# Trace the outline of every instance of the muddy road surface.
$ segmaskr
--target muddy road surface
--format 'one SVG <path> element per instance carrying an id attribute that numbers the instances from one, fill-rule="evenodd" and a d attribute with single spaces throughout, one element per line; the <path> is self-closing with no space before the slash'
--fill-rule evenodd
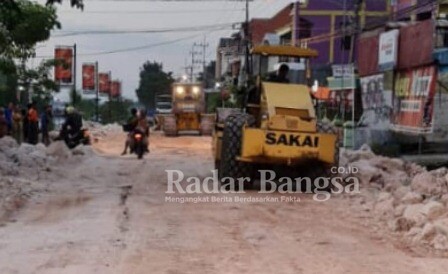
<path id="1" fill-rule="evenodd" d="M 86 274 L 115 273 L 119 274 L 178 273 L 354 273 L 447 273 L 448 259 L 419 254 L 408 249 L 389 235 L 384 233 L 364 216 L 353 214 L 343 197 L 335 197 L 326 202 L 315 202 L 310 195 L 295 195 L 296 202 L 193 202 L 167 201 L 167 169 L 181 170 L 188 176 L 203 178 L 210 176 L 213 167 L 211 155 L 211 139 L 207 137 L 187 136 L 167 138 L 155 133 L 151 137 L 151 153 L 142 160 L 137 160 L 136 155 L 120 156 L 125 135 L 117 132 L 102 139 L 94 145 L 96 154 L 63 164 L 57 167 L 44 179 L 49 191 L 34 196 L 0 228 L 0 274 Z M 259 197 L 263 195 L 255 192 L 237 195 L 244 197 Z M 226 195 L 218 193 L 217 198 L 224 199 Z M 269 196 L 281 198 L 277 192 Z M 173 197 L 184 197 L 178 193 Z"/>

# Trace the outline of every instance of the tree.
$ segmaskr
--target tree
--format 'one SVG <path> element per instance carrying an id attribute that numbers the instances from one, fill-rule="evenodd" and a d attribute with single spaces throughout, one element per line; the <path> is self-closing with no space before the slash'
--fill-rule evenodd
<path id="1" fill-rule="evenodd" d="M 55 28 L 59 28 L 60 24 L 57 19 L 56 10 L 52 7 L 46 7 L 34 2 L 26 0 L 4 0 L 0 2 L 0 74 L 3 78 L 3 82 L 0 78 L 0 85 L 3 84 L 0 88 L 5 95 L 3 100 L 14 101 L 17 99 L 17 82 L 21 80 L 24 90 L 23 97 L 27 99 L 26 92 L 31 88 L 35 89 L 35 95 L 46 96 L 48 90 L 55 90 L 55 85 L 53 81 L 49 79 L 49 69 L 54 65 L 52 61 L 43 62 L 40 66 L 34 69 L 27 69 L 25 65 L 27 60 L 35 55 L 35 45 L 39 42 L 47 40 L 50 36 L 51 30 Z M 15 61 L 19 61 L 19 65 L 16 65 Z"/>
<path id="2" fill-rule="evenodd" d="M 109 101 L 101 105 L 99 110 L 102 123 L 105 124 L 111 123 L 118 122 L 122 123 L 125 122 L 129 115 L 129 110 L 133 104 L 134 103 L 130 100 L 124 99 L 117 99 L 119 100 L 113 99 L 115 100 Z"/>
<path id="3" fill-rule="evenodd" d="M 13 58 L 26 59 L 34 56 L 35 52 L 34 48 L 37 43 L 49 39 L 51 31 L 55 28 L 60 28 L 60 24 L 57 19 L 56 10 L 52 7 L 46 7 L 34 2 L 23 0 L 14 1 L 8 0 L 4 2 L 0 2 L 0 55 L 4 58 Z"/>
<path id="4" fill-rule="evenodd" d="M 82 9 L 84 8 L 83 0 L 70 0 L 70 3 L 72 7 L 74 7 Z M 62 0 L 47 0 L 47 5 L 53 5 L 55 3 L 60 3 L 58 4 L 62 3 Z"/>
<path id="5" fill-rule="evenodd" d="M 199 73 L 198 81 L 205 82 L 203 83 L 205 88 L 213 88 L 215 84 L 215 73 L 216 61 L 211 61 L 205 68 L 206 76 L 204 80 L 204 73 L 202 72 Z"/>
<path id="6" fill-rule="evenodd" d="M 38 102 L 38 106 L 42 107 L 50 102 L 52 98 L 52 93 L 58 91 L 58 85 L 51 79 L 50 75 L 50 71 L 56 63 L 54 60 L 44 60 L 35 68 L 29 69 L 23 66 L 18 67 L 21 85 L 23 92 L 21 93 L 20 100 L 22 102 L 28 102 L 29 97 L 33 101 Z"/>
<path id="7" fill-rule="evenodd" d="M 0 58 L 0 106 L 5 106 L 7 103 L 16 101 L 16 95 L 15 89 L 16 91 L 17 77 L 17 69 L 13 61 L 5 59 Z"/>
<path id="8" fill-rule="evenodd" d="M 170 93 L 171 85 L 174 81 L 173 77 L 171 72 L 163 72 L 163 66 L 161 63 L 146 61 L 140 70 L 140 79 L 139 86 L 136 92 L 139 102 L 149 109 L 155 109 L 155 101 L 156 95 L 161 94 L 165 94 Z"/>

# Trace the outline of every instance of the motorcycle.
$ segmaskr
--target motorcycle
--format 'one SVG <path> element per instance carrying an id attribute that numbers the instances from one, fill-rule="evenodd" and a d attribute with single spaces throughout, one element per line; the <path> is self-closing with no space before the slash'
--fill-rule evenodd
<path id="1" fill-rule="evenodd" d="M 81 144 L 84 145 L 91 145 L 90 133 L 89 133 L 88 129 L 84 128 L 83 128 L 78 131 L 74 133 L 71 133 L 68 129 L 67 133 L 65 133 L 61 132 L 59 138 L 56 139 L 60 140 L 64 140 L 64 141 L 69 149 L 72 149 Z"/>
<path id="2" fill-rule="evenodd" d="M 137 154 L 138 158 L 138 159 L 142 159 L 144 154 L 146 151 L 146 146 L 144 140 L 144 133 L 137 129 L 132 132 L 132 141 L 131 146 L 130 148 L 133 153 Z"/>

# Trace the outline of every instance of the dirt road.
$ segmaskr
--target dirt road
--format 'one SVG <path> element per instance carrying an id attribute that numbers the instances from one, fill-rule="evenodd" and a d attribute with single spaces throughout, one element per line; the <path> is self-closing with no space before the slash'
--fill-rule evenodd
<path id="1" fill-rule="evenodd" d="M 399 242 L 377 229 L 369 220 L 354 214 L 347 209 L 347 200 L 336 197 L 324 203 L 315 202 L 308 195 L 297 195 L 301 202 L 261 203 L 178 203 L 165 201 L 167 186 L 166 169 L 178 169 L 184 171 L 186 176 L 206 177 L 210 175 L 212 167 L 209 138 L 188 136 L 169 139 L 156 135 L 151 136 L 151 154 L 141 161 L 134 156 L 119 156 L 124 136 L 116 133 L 94 145 L 98 155 L 67 163 L 54 169 L 47 179 L 49 192 L 34 196 L 26 206 L 14 216 L 12 220 L 0 228 L 0 274 L 10 274 L 55 273 L 60 274 L 139 273 L 292 273 L 447 273 L 448 259 L 419 256 L 401 246 Z M 262 194 L 252 192 L 240 195 L 256 197 Z"/>

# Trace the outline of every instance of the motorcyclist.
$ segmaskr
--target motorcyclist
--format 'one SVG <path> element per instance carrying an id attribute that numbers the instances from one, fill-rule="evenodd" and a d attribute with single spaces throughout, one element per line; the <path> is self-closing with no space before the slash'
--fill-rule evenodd
<path id="1" fill-rule="evenodd" d="M 127 154 L 127 150 L 130 146 L 131 150 L 131 154 L 132 152 L 132 141 L 133 143 L 132 135 L 134 131 L 138 124 L 138 115 L 137 110 L 136 108 L 132 108 L 130 112 L 131 112 L 131 116 L 128 119 L 126 125 L 126 131 L 128 131 L 129 132 L 125 142 L 125 145 L 124 150 L 121 155 L 123 155 Z"/>
<path id="2" fill-rule="evenodd" d="M 75 108 L 69 105 L 66 109 L 66 117 L 64 122 L 61 128 L 60 137 L 61 139 L 66 140 L 67 140 L 68 136 L 76 136 L 81 133 L 82 125 L 83 127 L 82 120 L 82 116 L 77 112 Z"/>
<path id="3" fill-rule="evenodd" d="M 146 152 L 149 152 L 149 136 L 150 132 L 148 119 L 147 119 L 146 115 L 146 111 L 142 109 L 142 110 L 139 111 L 138 120 L 138 124 L 136 128 L 137 129 L 141 132 L 145 133 L 144 134 L 143 143 L 144 143 Z"/>

